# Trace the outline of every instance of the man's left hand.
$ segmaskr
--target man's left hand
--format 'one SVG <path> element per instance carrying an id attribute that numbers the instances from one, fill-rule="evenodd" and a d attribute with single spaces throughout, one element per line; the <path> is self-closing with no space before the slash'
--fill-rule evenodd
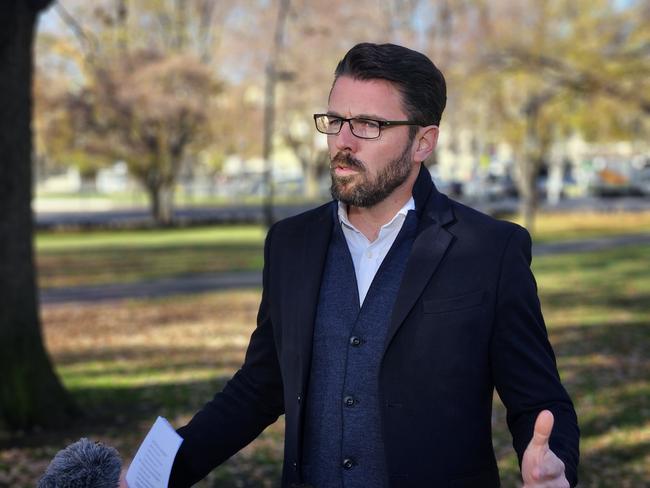
<path id="1" fill-rule="evenodd" d="M 549 410 L 544 410 L 538 416 L 535 423 L 533 436 L 523 455 L 522 466 L 522 476 L 524 483 L 524 488 L 569 488 L 570 485 L 565 475 L 565 465 L 553 452 L 549 446 L 549 440 L 552 430 L 554 422 L 553 414 Z"/>

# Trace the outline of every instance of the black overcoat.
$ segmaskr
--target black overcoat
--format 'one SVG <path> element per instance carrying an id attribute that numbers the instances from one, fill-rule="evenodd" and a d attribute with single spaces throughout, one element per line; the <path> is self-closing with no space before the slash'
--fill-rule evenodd
<path id="1" fill-rule="evenodd" d="M 380 366 L 379 393 L 389 487 L 498 487 L 499 481 L 491 437 L 493 391 L 495 387 L 507 410 L 507 421 L 519 460 L 532 436 L 535 418 L 542 409 L 550 409 L 556 417 L 550 447 L 565 463 L 568 480 L 575 485 L 579 434 L 574 407 L 560 380 L 542 316 L 535 281 L 530 269 L 531 241 L 528 232 L 515 224 L 499 221 L 453 201 L 437 191 L 424 165 L 412 190 L 421 221 L 394 308 Z M 301 482 L 301 446 L 317 299 L 335 212 L 331 203 L 275 224 L 266 235 L 263 292 L 257 322 L 242 367 L 226 385 L 179 433 L 185 438 L 175 462 L 170 486 L 189 486 L 247 444 L 283 413 L 286 417 L 283 487 Z"/>

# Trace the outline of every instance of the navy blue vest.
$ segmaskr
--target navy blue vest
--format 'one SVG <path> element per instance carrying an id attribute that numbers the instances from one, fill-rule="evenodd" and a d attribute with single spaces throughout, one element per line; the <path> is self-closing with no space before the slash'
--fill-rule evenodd
<path id="1" fill-rule="evenodd" d="M 312 361 L 308 388 L 303 449 L 303 480 L 316 488 L 382 487 L 386 485 L 387 473 L 381 432 L 380 403 L 378 396 L 378 374 L 393 307 L 416 233 L 418 220 L 415 211 L 409 211 L 401 230 L 376 274 L 361 308 L 353 263 L 340 223 L 336 215 L 322 280 L 314 330 Z"/>

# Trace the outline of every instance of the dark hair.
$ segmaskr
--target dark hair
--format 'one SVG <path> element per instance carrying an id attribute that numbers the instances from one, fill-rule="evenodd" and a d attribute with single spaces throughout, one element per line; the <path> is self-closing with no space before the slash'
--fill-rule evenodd
<path id="1" fill-rule="evenodd" d="M 443 75 L 428 57 L 421 53 L 404 47 L 393 44 L 360 43 L 350 49 L 336 67 L 334 83 L 341 76 L 349 76 L 355 79 L 363 80 L 382 79 L 394 83 L 402 96 L 404 108 L 410 119 L 424 126 L 433 124 L 439 125 L 446 103 L 446 83 Z"/>

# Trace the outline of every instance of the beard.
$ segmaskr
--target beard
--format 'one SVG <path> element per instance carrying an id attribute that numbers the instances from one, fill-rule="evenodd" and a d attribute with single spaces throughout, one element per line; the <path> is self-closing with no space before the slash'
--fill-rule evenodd
<path id="1" fill-rule="evenodd" d="M 393 191 L 407 180 L 411 171 L 412 163 L 409 157 L 411 144 L 407 144 L 401 155 L 396 159 L 391 161 L 372 178 L 368 173 L 365 163 L 355 158 L 348 153 L 337 153 L 331 161 L 330 167 L 331 181 L 332 181 L 330 190 L 333 198 L 349 206 L 362 207 L 372 207 L 387 198 Z M 357 170 L 357 174 L 346 176 L 337 176 L 334 169 L 338 165 Z"/>

